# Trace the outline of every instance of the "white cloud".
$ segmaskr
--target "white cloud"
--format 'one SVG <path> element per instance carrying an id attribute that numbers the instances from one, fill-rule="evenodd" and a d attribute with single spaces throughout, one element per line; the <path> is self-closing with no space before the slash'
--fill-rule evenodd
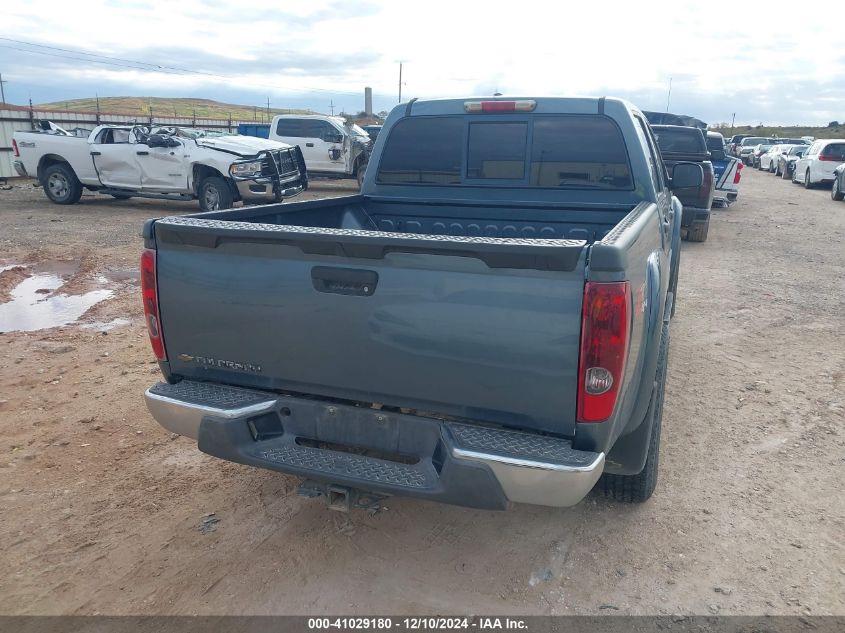
<path id="1" fill-rule="evenodd" d="M 88 0 L 67 11 L 65 3 L 47 1 L 5 6 L 1 36 L 130 59 L 154 60 L 161 64 L 239 77 L 228 85 L 229 93 L 241 82 L 245 93 L 269 92 L 278 100 L 314 89 L 359 94 L 365 85 L 371 86 L 384 104 L 395 102 L 399 61 L 404 61 L 404 97 L 464 96 L 480 90 L 525 94 L 617 94 L 636 97 L 639 107 L 665 109 L 669 77 L 673 77 L 671 102 L 686 113 L 710 120 L 725 119 L 735 111 L 739 122 L 817 122 L 845 117 L 840 99 L 845 93 L 845 71 L 839 19 L 791 25 L 780 10 L 763 9 L 756 3 L 733 3 L 727 8 L 717 4 L 685 1 L 552 3 L 530 0 L 475 3 L 435 0 L 414 4 L 381 0 L 365 4 L 321 0 L 262 5 L 257 11 L 241 3 L 149 0 Z M 11 81 L 48 86 L 60 79 L 84 81 L 86 85 L 137 86 L 141 93 L 188 88 L 195 94 L 206 89 L 212 99 L 225 79 L 199 75 L 182 77 L 76 62 L 14 51 L 15 58 L 34 62 L 23 74 L 3 68 Z M 807 15 L 825 16 L 830 3 L 812 0 L 801 5 Z M 815 86 L 831 88 L 829 98 L 812 99 Z M 807 99 L 802 106 L 782 95 L 797 91 Z M 159 61 L 154 51 L 172 51 L 172 57 Z M 59 78 L 51 65 L 63 64 Z"/>

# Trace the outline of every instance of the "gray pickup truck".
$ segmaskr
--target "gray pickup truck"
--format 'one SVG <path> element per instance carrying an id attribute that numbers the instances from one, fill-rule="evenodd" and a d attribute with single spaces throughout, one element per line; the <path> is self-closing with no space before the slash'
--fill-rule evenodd
<path id="1" fill-rule="evenodd" d="M 511 501 L 562 507 L 578 503 L 600 480 L 605 494 L 622 501 L 644 502 L 655 489 L 669 333 L 678 279 L 681 205 L 670 188 L 696 186 L 703 178 L 700 165 L 677 164 L 668 176 L 649 125 L 638 110 L 620 99 L 510 98 L 412 101 L 394 108 L 379 136 L 359 195 L 148 220 L 143 229 L 142 290 L 151 342 L 165 380 L 146 390 L 147 408 L 164 428 L 197 441 L 199 450 L 219 458 L 300 476 L 303 495 L 324 497 L 333 509 L 367 504 L 380 495 L 402 495 L 485 509 L 506 509 Z"/>

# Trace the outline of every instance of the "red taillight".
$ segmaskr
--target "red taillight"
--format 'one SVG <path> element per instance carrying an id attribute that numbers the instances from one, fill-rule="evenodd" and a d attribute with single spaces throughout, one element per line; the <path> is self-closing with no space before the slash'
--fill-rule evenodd
<path id="1" fill-rule="evenodd" d="M 141 285 L 142 297 L 145 319 L 151 344 L 157 359 L 161 361 L 166 360 L 166 356 L 157 297 L 156 251 L 152 249 L 144 249 L 141 258 Z"/>
<path id="2" fill-rule="evenodd" d="M 577 421 L 582 422 L 602 422 L 612 415 L 616 402 L 625 367 L 629 329 L 630 286 L 628 282 L 612 282 L 606 283 L 586 282 L 583 305 L 577 412 Z"/>
<path id="3" fill-rule="evenodd" d="M 845 161 L 845 159 L 840 155 L 828 155 L 820 154 L 818 158 L 820 161 L 833 162 L 841 162 Z"/>
<path id="4" fill-rule="evenodd" d="M 15 139 L 12 140 L 12 145 L 13 153 L 15 157 L 20 157 L 20 154 L 18 146 Z"/>
<path id="5" fill-rule="evenodd" d="M 744 166 L 740 161 L 737 165 L 737 168 L 733 182 L 735 184 L 739 184 L 740 182 L 741 176 L 741 172 Z"/>
<path id="6" fill-rule="evenodd" d="M 532 100 L 519 100 L 517 101 L 481 101 L 465 102 L 464 105 L 466 113 L 491 112 L 522 112 L 533 111 L 536 107 L 536 101 Z"/>

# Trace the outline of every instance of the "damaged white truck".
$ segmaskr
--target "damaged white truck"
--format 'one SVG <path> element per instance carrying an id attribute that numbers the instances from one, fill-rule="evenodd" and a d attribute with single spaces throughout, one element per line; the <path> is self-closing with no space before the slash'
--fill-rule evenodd
<path id="1" fill-rule="evenodd" d="M 13 139 L 14 165 L 18 175 L 37 178 L 49 199 L 57 204 L 70 205 L 79 201 L 84 189 L 110 195 L 118 199 L 137 197 L 182 200 L 198 199 L 201 210 L 208 211 L 231 208 L 237 200 L 249 204 L 277 202 L 300 193 L 307 188 L 305 162 L 298 147 L 255 137 L 209 134 L 200 130 L 163 126 L 123 125 L 102 125 L 95 128 L 87 138 L 75 136 L 47 121 L 40 131 L 16 131 Z"/>

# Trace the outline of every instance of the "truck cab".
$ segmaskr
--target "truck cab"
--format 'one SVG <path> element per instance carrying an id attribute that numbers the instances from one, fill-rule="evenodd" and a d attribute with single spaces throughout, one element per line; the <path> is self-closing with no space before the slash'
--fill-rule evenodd
<path id="1" fill-rule="evenodd" d="M 277 115 L 272 121 L 269 134 L 270 139 L 293 145 L 298 145 L 302 151 L 309 176 L 336 178 L 357 178 L 360 184 L 369 158 L 372 142 L 368 133 L 354 123 L 350 123 L 341 117 L 318 115 Z"/>

